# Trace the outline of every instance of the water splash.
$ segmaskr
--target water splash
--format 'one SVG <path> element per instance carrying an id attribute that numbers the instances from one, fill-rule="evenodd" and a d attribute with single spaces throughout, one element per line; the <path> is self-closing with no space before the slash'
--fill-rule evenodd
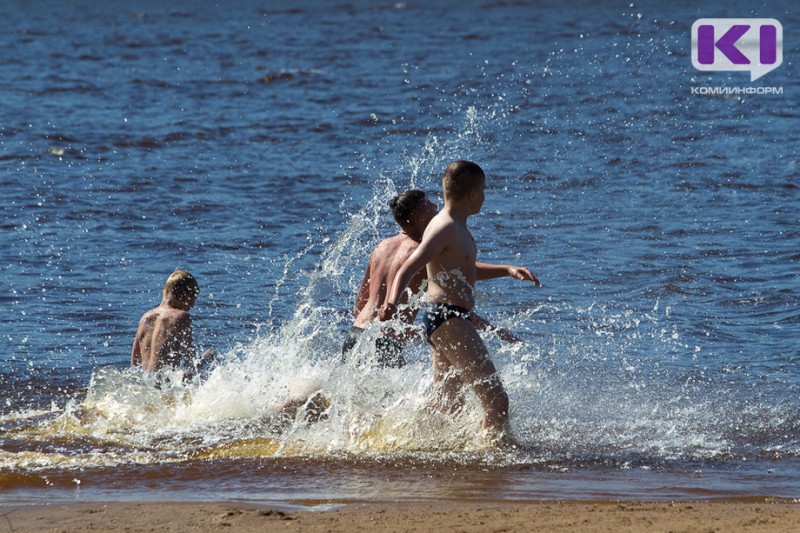
<path id="1" fill-rule="evenodd" d="M 155 377 L 134 369 L 98 368 L 82 401 L 70 401 L 62 408 L 4 416 L 5 442 L 0 468 L 22 470 L 75 469 L 123 464 L 156 464 L 199 459 L 241 459 L 257 457 L 365 457 L 384 454 L 410 455 L 427 462 L 434 451 L 451 460 L 455 452 L 472 461 L 476 452 L 494 464 L 555 464 L 568 468 L 597 464 L 657 466 L 672 460 L 705 460 L 798 453 L 797 442 L 778 435 L 797 435 L 798 419 L 788 404 L 775 406 L 739 398 L 711 378 L 693 377 L 663 365 L 664 355 L 677 344 L 667 317 L 655 307 L 641 314 L 609 305 L 576 308 L 564 302 L 546 304 L 513 316 L 499 318 L 499 325 L 521 332 L 557 321 L 570 321 L 560 332 L 543 334 L 522 345 L 506 345 L 489 333 L 485 338 L 511 397 L 511 425 L 520 447 L 505 454 L 491 453 L 480 437 L 481 409 L 472 395 L 463 410 L 454 416 L 430 410 L 435 394 L 430 378 L 429 347 L 420 344 L 407 347 L 407 368 L 387 369 L 338 362 L 339 321 L 331 321 L 330 310 L 314 308 L 312 294 L 326 281 L 321 267 L 291 322 L 225 354 L 206 377 L 183 385 L 179 373 Z M 323 414 L 309 419 L 309 399 L 317 393 L 324 397 Z M 331 246 L 327 265 L 335 265 L 345 244 L 338 242 Z M 652 357 L 640 351 L 645 347 L 658 352 Z"/>

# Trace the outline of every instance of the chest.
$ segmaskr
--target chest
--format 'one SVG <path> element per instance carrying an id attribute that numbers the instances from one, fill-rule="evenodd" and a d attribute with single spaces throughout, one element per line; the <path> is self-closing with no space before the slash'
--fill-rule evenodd
<path id="1" fill-rule="evenodd" d="M 456 238 L 451 249 L 451 254 L 458 256 L 460 260 L 472 262 L 476 261 L 477 251 L 477 247 L 474 239 L 468 229 L 464 228 L 457 233 Z"/>

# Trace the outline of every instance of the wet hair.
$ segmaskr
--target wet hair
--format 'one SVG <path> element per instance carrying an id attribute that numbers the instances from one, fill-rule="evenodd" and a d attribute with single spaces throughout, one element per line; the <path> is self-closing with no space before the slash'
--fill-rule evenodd
<path id="1" fill-rule="evenodd" d="M 411 219 L 416 212 L 423 206 L 426 199 L 425 193 L 420 190 L 412 189 L 414 190 L 408 190 L 396 196 L 389 202 L 389 206 L 397 223 L 402 227 L 406 227 L 411 225 Z"/>
<path id="2" fill-rule="evenodd" d="M 480 166 L 475 163 L 463 160 L 452 162 L 446 169 L 443 176 L 443 186 L 445 195 L 456 200 L 464 198 L 469 192 L 482 184 L 485 180 L 485 175 Z"/>
<path id="3" fill-rule="evenodd" d="M 190 295 L 194 295 L 196 297 L 199 293 L 199 286 L 193 275 L 185 269 L 178 269 L 170 275 L 165 284 L 163 290 L 163 295 L 165 298 L 171 296 L 177 299 L 184 299 Z"/>

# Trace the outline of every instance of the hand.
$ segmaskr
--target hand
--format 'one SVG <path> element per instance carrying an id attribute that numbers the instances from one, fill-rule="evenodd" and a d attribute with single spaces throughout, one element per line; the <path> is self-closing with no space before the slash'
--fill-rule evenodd
<path id="1" fill-rule="evenodd" d="M 201 371 L 212 364 L 215 360 L 217 354 L 213 348 L 209 348 L 193 363 L 194 371 Z"/>
<path id="2" fill-rule="evenodd" d="M 496 328 L 495 332 L 501 340 L 510 344 L 514 344 L 523 343 L 522 339 L 521 339 L 508 330 L 504 328 Z"/>
<path id="3" fill-rule="evenodd" d="M 380 310 L 378 314 L 379 321 L 387 321 L 393 318 L 397 311 L 397 305 L 390 303 L 385 303 Z"/>
<path id="4" fill-rule="evenodd" d="M 523 281 L 531 281 L 538 287 L 542 286 L 537 278 L 531 273 L 529 269 L 522 267 L 518 267 L 510 266 L 509 269 L 509 275 L 514 278 Z"/>
<path id="5" fill-rule="evenodd" d="M 206 364 L 212 362 L 215 358 L 217 354 L 213 348 L 208 348 L 202 355 L 200 359 L 200 364 Z"/>

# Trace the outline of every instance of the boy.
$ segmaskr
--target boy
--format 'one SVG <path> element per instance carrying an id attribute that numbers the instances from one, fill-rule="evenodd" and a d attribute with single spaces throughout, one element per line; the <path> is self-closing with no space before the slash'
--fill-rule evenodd
<path id="1" fill-rule="evenodd" d="M 164 367 L 185 368 L 184 380 L 191 379 L 195 365 L 196 352 L 194 347 L 192 325 L 189 310 L 194 306 L 199 290 L 196 279 L 186 270 L 180 269 L 170 275 L 163 288 L 163 299 L 159 306 L 145 313 L 140 320 L 132 349 L 131 366 L 140 366 L 147 371 L 156 371 Z M 203 355 L 197 367 L 209 362 L 214 350 L 209 349 Z"/>
<path id="2" fill-rule="evenodd" d="M 355 301 L 354 310 L 355 320 L 353 326 L 344 343 L 342 350 L 343 362 L 356 345 L 359 337 L 377 317 L 377 310 L 385 299 L 387 291 L 391 286 L 398 270 L 419 245 L 426 227 L 436 213 L 436 205 L 426 198 L 425 192 L 418 190 L 408 190 L 393 198 L 389 206 L 396 221 L 400 227 L 400 233 L 396 236 L 385 239 L 376 246 L 371 255 Z M 405 360 L 401 353 L 405 340 L 405 332 L 390 335 L 385 331 L 376 341 L 375 345 L 378 365 L 399 368 L 405 365 Z M 412 276 L 408 287 L 416 294 L 425 278 L 425 273 L 421 271 Z M 412 324 L 417 314 L 417 310 L 405 310 L 400 317 L 405 324 Z M 407 302 L 408 296 L 404 293 L 399 301 L 403 304 Z"/>
<path id="3" fill-rule="evenodd" d="M 170 275 L 163 288 L 163 299 L 159 306 L 145 313 L 140 320 L 133 346 L 130 366 L 140 366 L 147 371 L 156 371 L 164 367 L 177 368 L 184 368 L 183 382 L 191 380 L 194 372 L 211 363 L 215 352 L 211 349 L 207 350 L 198 361 L 195 360 L 196 354 L 193 341 L 192 321 L 188 311 L 193 307 L 199 292 L 198 282 L 187 270 L 179 269 Z M 326 417 L 330 401 L 318 390 L 307 395 L 285 401 L 276 411 L 278 427 L 283 428 L 291 424 L 300 408 L 304 408 L 303 419 L 310 424 Z"/>
<path id="4" fill-rule="evenodd" d="M 396 196 L 388 203 L 394 218 L 400 228 L 399 234 L 381 241 L 371 253 L 354 305 L 354 323 L 342 346 L 342 359 L 344 363 L 358 342 L 359 338 L 374 320 L 378 319 L 378 311 L 400 268 L 420 244 L 425 230 L 437 212 L 436 205 L 428 199 L 422 190 L 411 189 Z M 398 332 L 387 328 L 375 342 L 377 364 L 382 367 L 402 368 L 406 364 L 401 352 L 411 334 L 410 327 Z M 505 342 L 521 342 L 521 340 L 505 329 L 495 327 L 477 315 L 473 315 L 473 321 L 478 329 L 495 332 Z M 411 278 L 408 287 L 414 295 L 418 293 L 427 276 L 423 268 Z M 409 325 L 414 322 L 419 309 L 406 307 L 400 314 L 401 321 Z M 408 295 L 405 291 L 400 297 L 400 305 L 408 303 Z"/>
<path id="5" fill-rule="evenodd" d="M 425 327 L 427 336 L 434 349 L 434 381 L 440 382 L 443 399 L 451 403 L 451 411 L 457 408 L 461 389 L 471 387 L 484 407 L 484 418 L 482 426 L 491 440 L 507 441 L 508 397 L 485 346 L 472 321 L 475 282 L 479 280 L 508 276 L 521 280 L 528 280 L 539 286 L 539 281 L 528 269 L 504 265 L 491 265 L 476 262 L 477 247 L 467 227 L 467 219 L 480 211 L 484 200 L 485 174 L 477 164 L 467 161 L 456 161 L 448 166 L 443 176 L 444 208 L 431 220 L 418 247 L 398 271 L 380 314 L 381 320 L 388 320 L 395 315 L 400 297 L 416 272 L 426 265 L 428 281 Z"/>

